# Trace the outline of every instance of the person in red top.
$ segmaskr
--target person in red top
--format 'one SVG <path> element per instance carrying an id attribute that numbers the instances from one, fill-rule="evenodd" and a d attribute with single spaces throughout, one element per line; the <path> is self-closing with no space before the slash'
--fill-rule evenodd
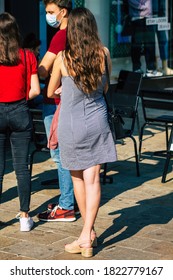
<path id="1" fill-rule="evenodd" d="M 25 51 L 20 48 L 20 36 L 18 26 L 15 18 L 8 13 L 2 13 L 0 16 L 0 90 L 0 195 L 2 192 L 2 185 L 5 168 L 5 161 L 6 139 L 9 137 L 12 152 L 13 164 L 17 179 L 17 187 L 20 204 L 20 231 L 30 231 L 33 226 L 33 220 L 29 217 L 31 184 L 30 172 L 28 168 L 28 156 L 32 130 L 32 121 L 29 113 L 29 109 L 27 103 L 27 99 L 31 99 L 39 95 L 40 91 L 39 81 L 37 73 L 37 62 L 34 54 L 29 51 Z M 26 72 L 26 64 L 28 70 Z"/>
<path id="2" fill-rule="evenodd" d="M 68 16 L 72 8 L 72 0 L 42 0 L 45 6 L 47 23 L 52 27 L 57 28 L 57 31 L 50 43 L 50 45 L 40 64 L 38 69 L 40 78 L 47 79 L 47 84 L 48 84 L 49 79 L 54 61 L 56 57 L 59 52 L 65 49 L 66 43 L 66 31 L 68 19 Z M 74 194 L 72 181 L 71 177 L 70 172 L 62 167 L 60 157 L 59 148 L 54 149 L 50 149 L 51 156 L 53 160 L 57 163 L 58 169 L 58 173 L 59 187 L 61 192 L 58 203 L 49 204 L 47 211 L 40 213 L 36 216 L 42 221 L 61 221 L 70 222 L 76 220 L 74 209 Z M 50 129 L 51 125 L 54 114 L 60 101 L 59 97 L 54 99 L 47 98 L 47 86 L 46 86 L 44 90 L 44 94 L 43 115 L 47 136 L 49 139 Z"/>

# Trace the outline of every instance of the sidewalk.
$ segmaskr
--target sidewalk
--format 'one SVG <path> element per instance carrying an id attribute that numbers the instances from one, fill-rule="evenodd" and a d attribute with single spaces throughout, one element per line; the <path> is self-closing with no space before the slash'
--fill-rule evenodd
<path id="1" fill-rule="evenodd" d="M 141 176 L 136 178 L 136 171 L 133 147 L 133 142 L 129 139 L 126 140 L 124 145 L 117 143 L 118 160 L 116 163 L 108 165 L 109 172 L 108 175 L 113 177 L 113 184 L 102 185 L 102 196 L 101 203 L 96 223 L 96 228 L 98 236 L 98 246 L 94 251 L 94 260 L 163 260 L 173 260 L 173 174 L 170 162 L 170 169 L 167 178 L 168 182 L 161 184 L 161 178 L 163 170 L 164 158 L 157 157 L 153 155 L 154 151 L 164 149 L 165 145 L 165 132 L 160 128 L 148 128 L 146 132 L 145 139 L 143 143 L 143 157 L 140 163 L 140 168 Z M 64 244 L 72 241 L 77 238 L 81 230 L 82 224 L 82 220 L 79 215 L 76 221 L 68 223 L 61 222 L 47 223 L 39 222 L 36 216 L 37 213 L 46 210 L 48 202 L 56 202 L 60 189 L 56 186 L 42 186 L 41 181 L 56 177 L 56 166 L 50 158 L 48 153 L 38 153 L 35 157 L 35 163 L 33 167 L 31 207 L 31 215 L 35 222 L 35 226 L 33 230 L 27 233 L 19 231 L 19 222 L 15 218 L 19 208 L 15 176 L 12 167 L 10 152 L 8 155 L 2 200 L 0 207 L 0 259 L 3 260 L 51 260 L 80 260 L 85 259 L 79 254 L 69 254 L 64 251 Z"/>

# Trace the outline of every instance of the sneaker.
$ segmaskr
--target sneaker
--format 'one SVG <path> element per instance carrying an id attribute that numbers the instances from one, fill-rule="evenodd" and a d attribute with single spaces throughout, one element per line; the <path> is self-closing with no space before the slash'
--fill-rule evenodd
<path id="1" fill-rule="evenodd" d="M 143 74 L 143 70 L 141 69 L 137 69 L 133 71 L 136 73 L 138 73 Z"/>
<path id="2" fill-rule="evenodd" d="M 145 76 L 148 77 L 158 77 L 163 76 L 163 73 L 156 70 L 147 70 Z"/>
<path id="3" fill-rule="evenodd" d="M 20 231 L 25 232 L 27 232 L 31 230 L 34 224 L 34 223 L 31 217 L 25 217 L 27 218 L 23 217 L 21 217 L 19 218 L 20 222 Z"/>
<path id="4" fill-rule="evenodd" d="M 59 206 L 55 203 L 50 203 L 49 205 L 48 203 L 48 208 L 46 208 L 50 211 L 52 211 L 54 207 Z M 80 213 L 77 203 L 76 205 L 75 203 L 74 208 L 75 215 L 79 215 Z M 61 208 L 60 206 L 59 208 Z"/>
<path id="5" fill-rule="evenodd" d="M 40 221 L 57 222 L 71 222 L 76 220 L 76 219 L 75 215 L 74 210 L 68 210 L 62 209 L 58 206 L 56 205 L 52 210 L 48 210 L 42 213 L 39 213 L 37 216 Z"/>

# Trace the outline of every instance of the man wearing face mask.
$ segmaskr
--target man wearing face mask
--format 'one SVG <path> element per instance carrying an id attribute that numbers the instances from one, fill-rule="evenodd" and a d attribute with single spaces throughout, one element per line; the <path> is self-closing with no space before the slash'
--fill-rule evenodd
<path id="1" fill-rule="evenodd" d="M 55 112 L 60 101 L 59 97 L 55 99 L 47 98 L 47 87 L 49 79 L 53 64 L 57 54 L 61 51 L 65 49 L 66 41 L 66 30 L 67 26 L 68 16 L 72 8 L 72 1 L 66 0 L 42 0 L 45 6 L 46 14 L 46 20 L 49 25 L 54 28 L 57 28 L 57 31 L 50 43 L 50 45 L 39 66 L 38 70 L 40 78 L 46 79 L 46 85 L 44 89 L 44 95 L 43 114 L 44 122 L 46 130 L 47 137 L 49 137 L 51 123 Z M 51 156 L 54 162 L 56 162 L 58 167 L 58 173 L 59 185 L 61 193 L 58 204 L 48 204 L 48 210 L 44 212 L 37 215 L 40 221 L 75 221 L 76 219 L 74 209 L 74 199 L 73 186 L 70 173 L 68 170 L 62 168 L 60 158 L 59 151 L 59 147 L 54 150 L 50 150 Z"/>

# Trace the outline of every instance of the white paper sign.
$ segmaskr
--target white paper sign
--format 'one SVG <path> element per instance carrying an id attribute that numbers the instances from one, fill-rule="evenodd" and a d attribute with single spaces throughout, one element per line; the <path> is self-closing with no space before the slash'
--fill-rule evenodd
<path id="1" fill-rule="evenodd" d="M 168 23 L 168 18 L 166 17 L 159 17 L 155 18 L 147 18 L 146 21 L 146 25 L 153 25 Z"/>
<path id="2" fill-rule="evenodd" d="M 160 23 L 162 24 L 158 24 L 158 31 L 166 30 L 170 30 L 170 23 Z"/>

